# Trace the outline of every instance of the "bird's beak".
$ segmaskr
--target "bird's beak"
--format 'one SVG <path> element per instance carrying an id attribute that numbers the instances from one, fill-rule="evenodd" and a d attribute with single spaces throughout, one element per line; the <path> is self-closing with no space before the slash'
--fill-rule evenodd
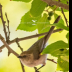
<path id="1" fill-rule="evenodd" d="M 22 56 L 18 56 L 18 58 L 22 58 Z"/>

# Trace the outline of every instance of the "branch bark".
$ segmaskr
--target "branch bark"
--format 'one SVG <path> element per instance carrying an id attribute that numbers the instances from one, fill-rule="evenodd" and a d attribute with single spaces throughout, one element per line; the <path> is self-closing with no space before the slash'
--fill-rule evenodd
<path id="1" fill-rule="evenodd" d="M 9 25 L 9 21 L 7 15 L 7 13 L 5 13 L 6 19 L 7 19 L 8 27 L 7 25 L 8 31 L 8 42 L 10 38 L 10 32 Z"/>
<path id="2" fill-rule="evenodd" d="M 56 64 L 58 63 L 53 60 L 55 59 L 50 59 L 48 58 L 47 60 L 51 61 Z"/>
<path id="3" fill-rule="evenodd" d="M 23 49 L 18 42 L 18 38 L 17 37 L 16 42 L 21 51 L 23 52 Z"/>
<path id="4" fill-rule="evenodd" d="M 24 66 L 21 62 L 20 60 L 21 65 L 22 69 L 23 72 L 25 72 Z"/>
<path id="5" fill-rule="evenodd" d="M 62 13 L 64 17 L 67 27 L 69 27 L 68 24 L 68 22 L 63 10 L 63 8 L 61 8 Z"/>
<path id="6" fill-rule="evenodd" d="M 0 39 L 10 52 L 12 53 L 17 57 L 20 55 L 18 54 L 13 50 L 9 47 L 9 46 L 1 35 L 0 33 Z"/>
<path id="7" fill-rule="evenodd" d="M 29 39 L 41 36 L 45 35 L 49 32 L 45 32 L 45 33 L 38 34 L 26 37 L 20 38 L 18 38 L 18 43 L 20 41 Z M 8 41 L 8 45 L 12 44 L 12 43 L 16 42 L 17 37 L 16 39 L 15 37 L 15 39 L 9 42 Z M 54 33 L 64 30 L 62 29 L 57 29 L 52 32 Z M 6 46 L 4 45 L 0 47 L 0 51 L 1 50 Z"/>
<path id="8" fill-rule="evenodd" d="M 7 34 L 5 24 L 5 22 L 3 18 L 2 9 L 2 5 L 0 3 L 0 6 L 1 18 L 3 25 L 5 36 L 7 42 Z"/>
<path id="9" fill-rule="evenodd" d="M 68 24 L 68 22 L 63 10 L 63 8 L 61 8 L 61 11 L 64 17 L 67 27 L 69 27 Z M 58 0 L 59 2 L 61 1 L 59 0 Z"/>
<path id="10" fill-rule="evenodd" d="M 12 53 L 17 57 L 20 55 L 18 54 L 13 50 L 11 49 L 4 39 L 1 35 L 0 33 L 0 39 L 7 48 L 10 53 Z M 25 72 L 25 70 L 23 64 L 20 62 L 21 63 L 22 71 Z"/>
<path id="11" fill-rule="evenodd" d="M 55 6 L 59 7 L 69 10 L 69 5 L 64 4 L 60 2 L 52 0 L 41 0 L 43 1 L 50 5 L 57 5 Z"/>

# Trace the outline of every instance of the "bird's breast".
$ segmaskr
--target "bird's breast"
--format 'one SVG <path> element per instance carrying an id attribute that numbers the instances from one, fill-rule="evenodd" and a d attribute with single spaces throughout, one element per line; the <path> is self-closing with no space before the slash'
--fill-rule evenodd
<path id="1" fill-rule="evenodd" d="M 28 61 L 21 59 L 20 59 L 23 65 L 25 65 L 29 67 L 34 67 L 38 65 L 43 64 L 43 66 L 46 62 L 47 58 L 47 54 L 44 55 L 43 55 L 37 60 Z"/>

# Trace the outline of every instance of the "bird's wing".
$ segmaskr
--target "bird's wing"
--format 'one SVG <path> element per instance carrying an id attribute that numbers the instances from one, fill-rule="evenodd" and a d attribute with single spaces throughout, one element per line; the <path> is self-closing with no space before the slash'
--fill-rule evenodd
<path id="1" fill-rule="evenodd" d="M 44 39 L 45 38 L 41 38 L 41 39 L 34 43 L 28 50 L 29 52 L 31 50 L 34 56 L 34 59 L 38 59 L 40 54 L 43 50 L 45 48 Z"/>

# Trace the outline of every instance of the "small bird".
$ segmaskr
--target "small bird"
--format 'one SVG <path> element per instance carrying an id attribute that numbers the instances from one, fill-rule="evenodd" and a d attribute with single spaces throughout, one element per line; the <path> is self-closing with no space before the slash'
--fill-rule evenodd
<path id="1" fill-rule="evenodd" d="M 41 64 L 45 65 L 46 63 L 47 58 L 47 54 L 41 55 L 41 53 L 46 46 L 45 41 L 44 39 L 46 38 L 42 38 L 36 42 L 26 51 L 22 52 L 18 58 L 20 58 L 20 59 L 22 63 L 23 64 L 29 67 L 34 67 L 40 64 Z"/>
<path id="2" fill-rule="evenodd" d="M 28 50 L 21 53 L 18 57 L 23 65 L 25 65 L 29 67 L 34 67 L 40 64 L 45 65 L 46 65 L 47 55 L 48 54 L 45 54 L 41 55 L 41 53 L 44 49 L 45 47 L 46 49 L 47 43 L 47 42 L 49 38 L 53 32 L 53 31 L 55 27 L 56 26 L 52 26 L 47 34 L 48 35 L 46 35 L 42 38 L 33 44 Z M 55 21 L 56 24 L 58 21 Z M 59 19 L 61 17 L 56 18 Z"/>
<path id="3" fill-rule="evenodd" d="M 48 37 L 49 35 L 47 33 L 47 35 L 36 42 L 31 46 L 28 50 L 21 53 L 18 58 L 20 58 L 21 61 L 23 65 L 25 65 L 29 67 L 34 67 L 40 64 L 45 65 L 46 63 L 47 58 L 47 54 L 41 55 L 41 53 L 44 49 L 45 47 L 46 49 Z"/>

